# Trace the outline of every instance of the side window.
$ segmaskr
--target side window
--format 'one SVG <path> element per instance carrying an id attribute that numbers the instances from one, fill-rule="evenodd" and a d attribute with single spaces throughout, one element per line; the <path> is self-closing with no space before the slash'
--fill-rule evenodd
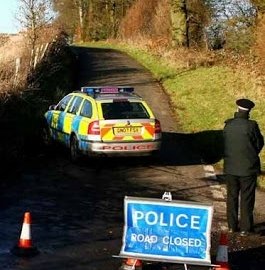
<path id="1" fill-rule="evenodd" d="M 82 101 L 82 98 L 80 97 L 74 97 L 71 102 L 70 105 L 67 110 L 68 113 L 76 114 L 79 108 Z"/>
<path id="2" fill-rule="evenodd" d="M 86 100 L 85 100 L 82 107 L 80 114 L 82 116 L 90 118 L 92 117 L 92 105 L 90 101 Z"/>
<path id="3" fill-rule="evenodd" d="M 63 111 L 66 109 L 67 105 L 72 97 L 72 95 L 68 95 L 66 96 L 57 104 L 56 109 L 56 110 Z"/>

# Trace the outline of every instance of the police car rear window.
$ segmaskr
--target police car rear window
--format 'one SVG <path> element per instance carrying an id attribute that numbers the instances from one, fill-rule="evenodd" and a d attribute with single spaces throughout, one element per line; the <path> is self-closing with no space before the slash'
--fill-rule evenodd
<path id="1" fill-rule="evenodd" d="M 119 101 L 121 102 L 105 103 L 101 103 L 102 110 L 104 119 L 108 120 L 109 119 L 146 119 L 151 118 L 149 114 L 142 103 L 138 102 Z"/>

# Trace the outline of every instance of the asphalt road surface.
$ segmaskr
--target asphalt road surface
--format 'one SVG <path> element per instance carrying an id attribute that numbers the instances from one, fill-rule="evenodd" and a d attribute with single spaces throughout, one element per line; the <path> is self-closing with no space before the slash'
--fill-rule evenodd
<path id="1" fill-rule="evenodd" d="M 28 161 L 24 166 L 21 174 L 10 182 L 1 186 L 0 209 L 0 269 L 19 270 L 25 269 L 40 270 L 61 270 L 65 269 L 78 270 L 111 270 L 118 269 L 122 260 L 111 257 L 120 253 L 123 227 L 123 204 L 124 196 L 130 196 L 150 198 L 161 198 L 165 191 L 171 192 L 173 199 L 199 202 L 214 203 L 214 213 L 212 227 L 212 242 L 211 255 L 215 256 L 218 244 L 220 231 L 226 228 L 225 207 L 225 189 L 221 178 L 211 179 L 206 174 L 209 168 L 203 165 L 203 156 L 197 151 L 198 147 L 194 147 L 194 139 L 196 134 L 186 134 L 181 132 L 181 128 L 171 112 L 169 100 L 161 87 L 144 68 L 126 55 L 112 50 L 75 47 L 74 51 L 78 57 L 78 64 L 76 88 L 86 85 L 129 85 L 135 87 L 136 92 L 145 98 L 162 124 L 163 136 L 162 150 L 160 158 L 154 161 L 143 158 L 117 158 L 89 159 L 85 158 L 78 164 L 70 164 L 68 151 L 59 147 L 46 151 Z M 264 269 L 264 248 L 265 240 L 263 236 L 242 239 L 238 236 L 229 236 L 229 261 L 232 269 L 246 269 L 251 270 Z M 41 254 L 31 258 L 22 258 L 9 253 L 13 246 L 17 244 L 23 220 L 23 215 L 27 210 L 31 213 L 32 221 L 31 228 L 33 245 L 37 247 Z M 154 263 L 143 265 L 147 269 L 185 269 L 182 265 L 164 265 Z M 264 216 L 257 213 L 259 223 L 261 228 L 265 220 Z M 193 266 L 189 269 L 200 269 Z"/>

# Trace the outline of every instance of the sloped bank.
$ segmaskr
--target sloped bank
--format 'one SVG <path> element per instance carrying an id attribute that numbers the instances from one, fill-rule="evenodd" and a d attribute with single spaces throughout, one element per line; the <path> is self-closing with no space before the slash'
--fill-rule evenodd
<path id="1" fill-rule="evenodd" d="M 47 110 L 49 104 L 53 103 L 66 93 L 73 88 L 75 77 L 75 57 L 70 48 L 67 42 L 67 37 L 61 34 L 55 41 L 51 43 L 49 49 L 43 59 L 27 77 L 27 88 L 17 92 L 11 91 L 8 95 L 7 93 L 0 95 L 0 123 L 1 127 L 0 138 L 1 176 L 2 181 L 19 172 L 25 158 L 30 155 L 36 155 L 39 151 L 41 146 L 40 137 L 40 129 L 42 122 L 43 113 Z"/>

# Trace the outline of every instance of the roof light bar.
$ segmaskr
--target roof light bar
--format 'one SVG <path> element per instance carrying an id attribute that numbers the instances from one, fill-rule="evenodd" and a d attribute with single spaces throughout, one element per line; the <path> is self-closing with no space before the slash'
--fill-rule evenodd
<path id="1" fill-rule="evenodd" d="M 132 93 L 134 92 L 134 88 L 132 87 L 112 86 L 106 86 L 102 87 L 81 87 L 81 92 L 82 92 L 86 93 L 90 95 L 99 94 L 110 94 L 127 93 Z"/>

